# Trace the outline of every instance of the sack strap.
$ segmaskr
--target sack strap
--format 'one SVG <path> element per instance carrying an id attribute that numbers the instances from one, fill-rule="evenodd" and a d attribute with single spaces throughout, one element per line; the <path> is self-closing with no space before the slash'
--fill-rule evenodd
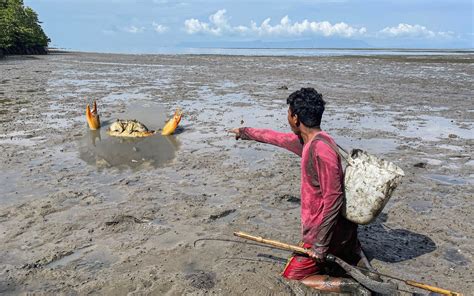
<path id="1" fill-rule="evenodd" d="M 309 149 L 310 157 L 310 168 L 317 178 L 317 184 L 315 184 L 316 188 L 321 186 L 319 182 L 319 177 L 313 163 L 314 158 L 312 145 L 317 141 L 320 140 L 325 143 L 333 150 L 342 158 L 346 160 L 349 165 L 350 165 L 352 160 L 348 155 L 347 157 L 341 153 L 337 147 L 325 139 L 319 134 L 317 134 L 311 141 L 309 144 L 310 145 Z M 346 153 L 347 153 L 344 149 L 340 148 Z"/>
<path id="2" fill-rule="evenodd" d="M 352 160 L 349 155 L 347 151 L 345 150 L 340 146 L 336 144 L 338 146 L 336 146 L 328 141 L 318 133 L 313 139 L 312 142 L 315 141 L 319 140 L 323 142 L 327 145 L 342 158 L 349 164 L 347 165 L 352 165 Z M 346 154 L 344 154 L 339 150 L 341 150 Z"/>

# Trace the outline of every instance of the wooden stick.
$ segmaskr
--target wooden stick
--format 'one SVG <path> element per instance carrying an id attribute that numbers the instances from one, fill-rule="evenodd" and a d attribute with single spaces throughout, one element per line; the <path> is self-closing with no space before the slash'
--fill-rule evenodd
<path id="1" fill-rule="evenodd" d="M 265 239 L 264 238 L 250 235 L 243 232 L 234 232 L 234 236 L 258 242 L 264 244 L 270 245 L 280 249 L 297 252 L 303 254 L 308 254 L 308 249 L 288 244 L 273 240 Z M 408 285 L 426 290 L 437 293 L 445 295 L 456 296 L 463 296 L 463 293 L 454 292 L 440 288 L 417 282 L 398 278 L 378 273 L 379 272 L 369 271 L 375 274 L 392 278 L 403 282 Z"/>
<path id="2" fill-rule="evenodd" d="M 369 272 L 377 275 L 393 279 L 404 283 L 407 285 L 427 290 L 440 294 L 454 296 L 463 296 L 463 294 L 461 293 L 451 291 L 436 287 L 421 283 L 409 280 L 407 280 L 397 277 L 377 272 L 376 271 L 367 269 L 368 268 L 356 267 L 359 269 L 363 271 Z"/>
<path id="3" fill-rule="evenodd" d="M 285 250 L 297 252 L 303 254 L 308 254 L 308 249 L 301 247 L 288 244 L 272 240 L 262 238 L 262 237 L 253 236 L 242 232 L 234 232 L 234 236 L 240 237 L 246 239 L 269 245 Z"/>
<path id="4" fill-rule="evenodd" d="M 454 292 L 440 288 L 417 282 L 408 280 L 404 280 L 404 282 L 408 285 L 416 287 L 433 292 L 445 295 L 456 296 L 463 296 L 463 294 L 456 292 Z"/>

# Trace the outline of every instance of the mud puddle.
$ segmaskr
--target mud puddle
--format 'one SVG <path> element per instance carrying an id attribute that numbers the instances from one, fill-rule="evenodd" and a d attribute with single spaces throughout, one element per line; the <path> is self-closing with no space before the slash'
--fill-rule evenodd
<path id="1" fill-rule="evenodd" d="M 464 266 L 468 265 L 471 261 L 471 260 L 465 257 L 459 249 L 449 248 L 451 249 L 448 249 L 444 252 L 443 257 L 446 260 L 454 264 Z"/>
<path id="2" fill-rule="evenodd" d="M 457 122 L 451 119 L 438 116 L 421 115 L 411 117 L 407 117 L 405 121 L 405 127 L 401 129 L 400 134 L 405 137 L 415 137 L 420 138 L 425 141 L 436 141 L 441 139 L 450 137 L 468 139 L 474 139 L 474 135 L 472 132 L 473 124 L 466 122 Z"/>
<path id="3" fill-rule="evenodd" d="M 446 185 L 461 185 L 474 184 L 474 180 L 471 178 L 464 178 L 452 176 L 436 174 L 429 174 L 425 177 L 428 179 L 433 180 L 439 183 Z"/>
<path id="4" fill-rule="evenodd" d="M 99 247 L 95 245 L 91 245 L 70 252 L 66 255 L 47 264 L 45 267 L 54 269 L 64 267 L 70 265 L 74 265 L 78 268 L 84 268 L 90 271 L 94 270 L 98 270 L 105 267 L 109 266 L 117 260 L 110 254 L 104 246 Z"/>
<path id="5" fill-rule="evenodd" d="M 100 169 L 114 167 L 122 169 L 128 168 L 137 169 L 149 167 L 160 167 L 171 161 L 175 157 L 175 153 L 179 148 L 179 143 L 174 136 L 161 136 L 159 133 L 150 137 L 138 138 L 130 138 L 112 137 L 107 134 L 108 127 L 117 119 L 136 119 L 143 123 L 151 130 L 159 130 L 164 126 L 167 115 L 161 105 L 148 105 L 144 104 L 139 106 L 128 106 L 123 113 L 113 114 L 110 119 L 102 119 L 102 126 L 100 130 L 95 131 L 87 130 L 85 134 L 78 142 L 79 158 L 91 165 L 95 166 Z"/>

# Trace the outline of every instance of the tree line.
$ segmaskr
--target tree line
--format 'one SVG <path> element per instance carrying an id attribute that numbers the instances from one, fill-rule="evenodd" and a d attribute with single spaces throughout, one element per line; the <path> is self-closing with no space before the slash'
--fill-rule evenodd
<path id="1" fill-rule="evenodd" d="M 0 0 L 0 56 L 8 54 L 47 54 L 47 47 L 50 40 L 44 32 L 40 24 L 37 13 L 33 9 L 24 6 L 23 0 Z"/>

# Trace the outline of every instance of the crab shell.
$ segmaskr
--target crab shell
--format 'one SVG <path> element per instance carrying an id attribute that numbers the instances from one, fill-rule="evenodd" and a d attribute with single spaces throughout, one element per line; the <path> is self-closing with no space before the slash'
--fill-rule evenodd
<path id="1" fill-rule="evenodd" d="M 96 130 L 100 128 L 100 121 L 99 116 L 97 112 L 97 105 L 95 99 L 93 105 L 93 109 L 91 112 L 89 104 L 87 104 L 86 109 L 86 118 L 88 125 L 91 130 Z"/>
<path id="2" fill-rule="evenodd" d="M 173 118 L 170 119 L 165 125 L 162 130 L 161 134 L 165 136 L 170 135 L 174 133 L 179 124 L 183 114 L 181 110 L 179 109 L 177 109 L 174 114 Z"/>
<path id="3" fill-rule="evenodd" d="M 110 136 L 123 137 L 146 137 L 155 134 L 155 132 L 149 130 L 145 125 L 140 122 L 136 120 L 124 120 L 118 119 L 108 128 L 107 132 Z"/>

